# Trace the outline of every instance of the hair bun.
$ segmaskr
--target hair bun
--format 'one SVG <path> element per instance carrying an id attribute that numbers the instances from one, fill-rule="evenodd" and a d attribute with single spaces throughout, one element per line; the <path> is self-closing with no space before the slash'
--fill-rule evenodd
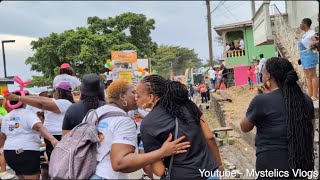
<path id="1" fill-rule="evenodd" d="M 297 74 L 295 70 L 290 70 L 287 74 L 285 81 L 285 84 L 287 84 L 291 85 L 297 82 L 298 80 L 299 79 Z"/>

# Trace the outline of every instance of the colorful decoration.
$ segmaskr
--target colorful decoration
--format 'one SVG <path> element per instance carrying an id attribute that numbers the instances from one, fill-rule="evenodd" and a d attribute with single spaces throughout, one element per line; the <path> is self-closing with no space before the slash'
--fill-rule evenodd
<path id="1" fill-rule="evenodd" d="M 25 93 L 28 92 L 24 90 L 24 86 L 30 83 L 31 81 L 29 80 L 24 82 L 24 81 L 17 76 L 15 76 L 13 80 L 20 85 L 20 89 L 17 91 L 20 92 L 21 96 L 21 97 L 25 96 Z M 8 100 L 7 99 L 6 104 L 7 106 L 12 109 L 15 109 L 22 105 L 23 103 L 19 101 L 17 104 L 13 105 L 12 106 Z M 4 90 L 3 93 L 4 95 L 9 94 L 9 91 L 8 90 Z"/>
<path id="2" fill-rule="evenodd" d="M 157 70 L 153 70 L 152 73 L 153 74 L 158 74 L 158 71 Z"/>
<path id="3" fill-rule="evenodd" d="M 139 68 L 138 66 L 137 71 L 142 73 L 144 71 L 140 66 Z"/>
<path id="4" fill-rule="evenodd" d="M 112 66 L 114 63 L 109 59 L 106 60 L 105 68 L 109 69 L 110 71 L 114 68 Z"/>

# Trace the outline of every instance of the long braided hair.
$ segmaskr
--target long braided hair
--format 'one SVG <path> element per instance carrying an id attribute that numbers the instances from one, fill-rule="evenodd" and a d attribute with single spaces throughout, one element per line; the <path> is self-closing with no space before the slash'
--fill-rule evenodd
<path id="1" fill-rule="evenodd" d="M 187 123 L 187 120 L 181 108 L 183 106 L 185 106 L 196 121 L 199 126 L 200 122 L 200 118 L 202 113 L 201 112 L 195 103 L 188 98 L 189 96 L 188 91 L 186 86 L 179 82 L 175 81 L 167 80 L 161 76 L 157 75 L 151 75 L 144 77 L 141 81 L 142 84 L 145 84 L 149 86 L 149 93 L 155 95 L 159 97 L 159 99 L 158 103 L 164 106 L 168 113 L 174 118 L 176 117 L 183 121 Z"/>
<path id="2" fill-rule="evenodd" d="M 288 140 L 289 160 L 289 167 L 292 169 L 313 170 L 314 166 L 313 143 L 313 129 L 312 120 L 313 116 L 307 103 L 305 96 L 300 87 L 297 83 L 298 79 L 298 76 L 292 65 L 288 60 L 283 58 L 273 57 L 266 62 L 266 69 L 275 80 L 279 87 L 284 98 L 286 107 L 287 115 L 287 136 Z"/>

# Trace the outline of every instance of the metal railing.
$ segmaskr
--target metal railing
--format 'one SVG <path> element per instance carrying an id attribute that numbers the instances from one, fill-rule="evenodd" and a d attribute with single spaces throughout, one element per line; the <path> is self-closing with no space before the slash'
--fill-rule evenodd
<path id="1" fill-rule="evenodd" d="M 302 31 L 300 29 L 300 31 L 295 28 L 291 28 L 287 21 L 286 22 L 282 14 L 275 4 L 274 6 L 273 4 L 274 16 L 274 24 L 276 37 L 275 39 L 277 44 L 281 46 L 282 46 L 285 51 L 285 53 L 281 55 L 288 59 L 293 65 L 298 74 L 300 78 L 300 83 L 302 83 L 302 85 L 306 85 L 305 84 L 304 74 L 302 69 L 299 65 L 298 63 L 298 59 L 300 59 L 299 51 L 297 43 L 298 40 L 301 35 Z"/>

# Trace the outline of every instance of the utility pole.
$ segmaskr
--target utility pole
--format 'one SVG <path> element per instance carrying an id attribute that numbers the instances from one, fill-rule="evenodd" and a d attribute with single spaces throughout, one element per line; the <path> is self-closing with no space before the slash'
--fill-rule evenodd
<path id="1" fill-rule="evenodd" d="M 255 13 L 255 1 L 253 0 L 251 1 L 251 5 L 252 19 L 254 17 Z"/>
<path id="2" fill-rule="evenodd" d="M 208 33 L 209 49 L 209 65 L 212 66 L 213 66 L 213 54 L 212 39 L 211 21 L 211 15 L 210 4 L 210 0 L 206 0 L 207 12 L 208 28 Z"/>

